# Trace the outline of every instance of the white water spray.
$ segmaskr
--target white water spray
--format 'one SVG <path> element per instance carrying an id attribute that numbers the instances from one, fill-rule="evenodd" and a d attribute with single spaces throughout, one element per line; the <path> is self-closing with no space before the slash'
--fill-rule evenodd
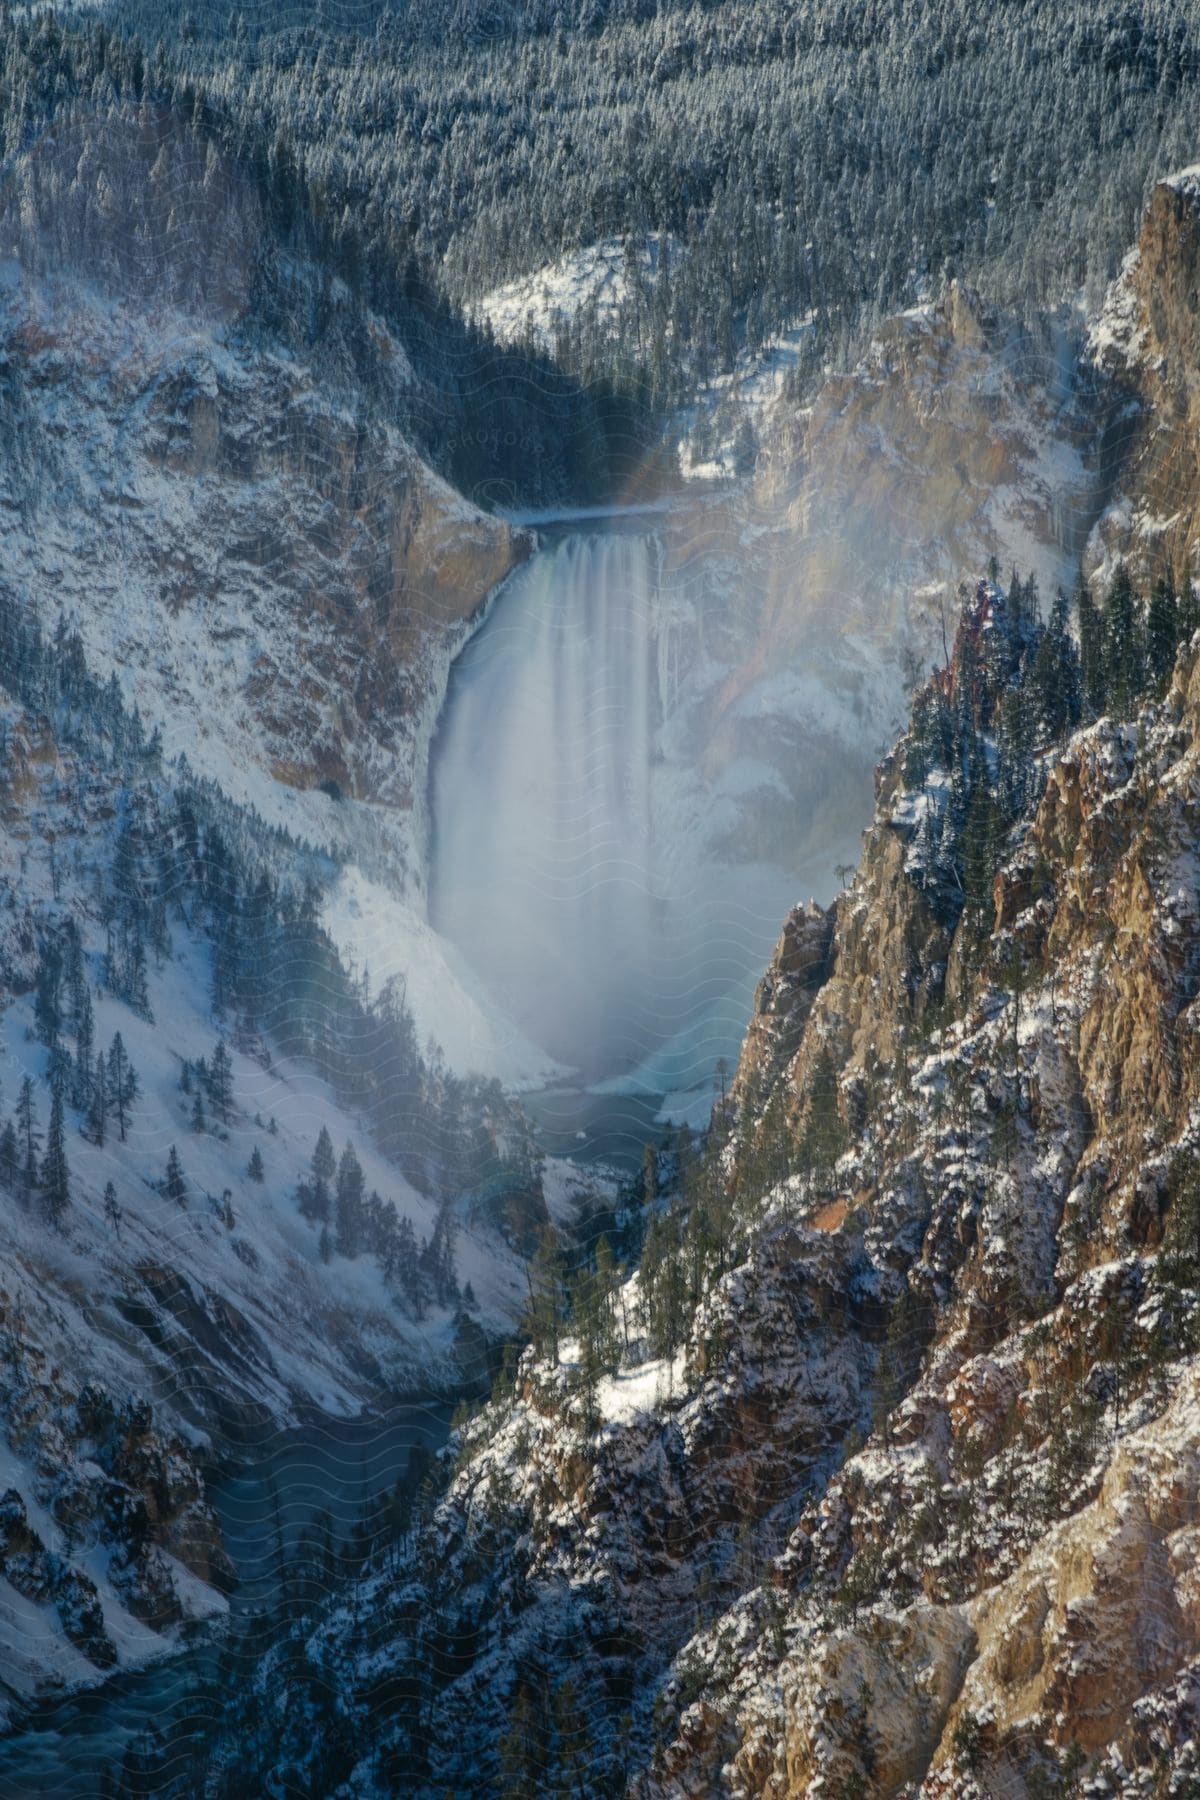
<path id="1" fill-rule="evenodd" d="M 621 530 L 571 538 L 539 554 L 514 577 L 454 668 L 432 762 L 431 923 L 457 946 L 502 1014 L 559 1060 L 594 1078 L 632 1079 L 649 1093 L 706 1088 L 718 1059 L 736 1057 L 755 986 L 796 890 L 795 876 L 735 841 L 748 804 L 779 803 L 771 772 L 736 750 L 736 721 L 715 780 L 706 772 L 711 690 L 689 688 L 689 670 L 702 659 L 696 600 L 678 570 L 664 576 L 658 539 Z"/>
<path id="2" fill-rule="evenodd" d="M 567 539 L 556 552 L 540 555 L 514 578 L 485 629 L 469 644 L 456 666 L 433 766 L 434 851 L 430 911 L 436 928 L 457 943 L 507 1012 L 552 1053 L 597 1073 L 634 1062 L 661 1029 L 653 996 L 659 932 L 650 774 L 659 694 L 653 615 L 658 557 L 653 538 L 618 533 Z"/>

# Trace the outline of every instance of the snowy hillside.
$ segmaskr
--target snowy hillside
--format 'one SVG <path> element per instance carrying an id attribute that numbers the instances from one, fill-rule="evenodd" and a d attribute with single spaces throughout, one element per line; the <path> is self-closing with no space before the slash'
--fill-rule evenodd
<path id="1" fill-rule="evenodd" d="M 488 1339 L 508 1331 L 526 1292 L 520 1235 L 547 1217 L 537 1169 L 504 1096 L 422 1068 L 405 1014 L 384 988 L 373 1011 L 297 898 L 320 859 L 169 766 L 110 688 L 88 675 L 79 638 L 63 627 L 50 647 L 30 635 L 31 613 L 5 603 L 0 864 L 1 1211 L 0 1324 L 11 1374 L 0 1411 L 0 1561 L 12 1589 L 0 1633 L 19 1642 L 2 1680 L 25 1696 L 50 1679 L 76 1682 L 164 1651 L 178 1620 L 213 1612 L 229 1572 L 195 1460 L 314 1412 L 348 1417 L 397 1393 L 450 1392 L 488 1379 Z M 586 1184 L 554 1175 L 557 1207 Z M 367 1058 L 355 1075 L 357 1033 Z"/>

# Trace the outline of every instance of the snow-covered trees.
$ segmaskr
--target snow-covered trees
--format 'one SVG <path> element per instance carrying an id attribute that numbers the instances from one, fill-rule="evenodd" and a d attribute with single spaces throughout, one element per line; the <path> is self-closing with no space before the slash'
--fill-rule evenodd
<path id="1" fill-rule="evenodd" d="M 173 1143 L 169 1150 L 163 1185 L 164 1196 L 182 1207 L 186 1205 L 188 1193 L 188 1187 L 177 1148 Z"/>
<path id="2" fill-rule="evenodd" d="M 42 1141 L 37 1126 L 37 1111 L 34 1085 L 31 1077 L 27 1073 L 23 1078 L 19 1092 L 15 1115 L 17 1136 L 20 1148 L 22 1175 L 27 1192 L 32 1192 L 38 1181 L 38 1153 Z"/>
<path id="3" fill-rule="evenodd" d="M 363 1172 L 353 1146 L 347 1142 L 337 1169 L 335 1218 L 336 1224 L 336 1247 L 340 1255 L 353 1259 L 359 1254 L 362 1246 L 365 1194 Z"/>
<path id="4" fill-rule="evenodd" d="M 114 1035 L 108 1054 L 107 1073 L 107 1090 L 112 1113 L 116 1121 L 121 1141 L 125 1143 L 133 1105 L 138 1093 L 138 1077 L 128 1059 L 122 1036 L 119 1030 Z"/>
<path id="5" fill-rule="evenodd" d="M 122 0 L 82 27 L 11 9 L 0 45 L 8 154 L 39 138 L 13 220 L 37 219 L 24 250 L 34 261 L 70 254 L 127 289 L 216 294 L 268 244 L 314 259 L 322 273 L 302 300 L 265 270 L 255 297 L 310 345 L 332 336 L 345 311 L 334 276 L 394 328 L 438 404 L 414 387 L 410 426 L 460 481 L 582 488 L 611 477 L 622 439 L 640 449 L 644 407 L 672 408 L 779 330 L 807 324 L 800 380 L 849 350 L 884 312 L 909 304 L 949 267 L 1026 310 L 1100 285 L 1119 260 L 1148 173 L 1190 160 L 1189 110 L 1200 79 L 1197 21 L 1182 0 L 1155 0 L 1113 48 L 1088 5 L 1041 0 L 1018 11 L 962 0 L 932 12 L 867 10 L 844 30 L 816 10 L 781 19 L 773 0 L 678 7 L 511 8 L 472 31 L 480 6 L 411 9 L 384 35 L 344 28 L 335 8 L 289 39 L 287 57 L 262 54 L 279 14 L 250 8 L 256 28 L 239 34 L 216 3 L 195 31 L 163 0 Z M 549 335 L 570 380 L 536 347 L 500 347 L 462 318 L 499 284 L 611 239 L 618 242 L 614 304 L 579 308 Z M 152 101 L 158 126 L 144 158 L 126 122 Z M 54 105 L 86 99 L 86 122 L 46 133 Z M 163 47 L 150 62 L 131 33 Z"/>

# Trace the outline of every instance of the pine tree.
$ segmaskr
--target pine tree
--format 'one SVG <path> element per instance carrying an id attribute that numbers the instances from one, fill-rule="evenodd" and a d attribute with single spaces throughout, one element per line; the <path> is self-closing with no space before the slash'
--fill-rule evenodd
<path id="1" fill-rule="evenodd" d="M 72 1099 L 76 1108 L 85 1108 L 89 1104 L 94 1074 L 93 1065 L 94 1043 L 94 1015 L 90 995 L 85 985 L 75 1010 L 76 1030 L 76 1052 L 74 1061 Z"/>
<path id="2" fill-rule="evenodd" d="M 233 1087 L 232 1064 L 224 1039 L 219 1039 L 213 1054 L 209 1074 L 208 1086 L 209 1096 L 215 1112 L 223 1124 L 228 1124 L 233 1102 Z"/>
<path id="3" fill-rule="evenodd" d="M 247 1166 L 247 1174 L 250 1179 L 261 1184 L 265 1179 L 265 1170 L 260 1148 L 255 1144 Z"/>
<path id="4" fill-rule="evenodd" d="M 1179 633 L 1179 611 L 1173 588 L 1164 580 L 1160 579 L 1153 588 L 1147 613 L 1146 632 L 1146 645 L 1148 673 L 1155 694 L 1160 697 L 1165 691 L 1173 669 Z"/>
<path id="5" fill-rule="evenodd" d="M 1130 718 L 1145 683 L 1145 648 L 1142 624 L 1127 568 L 1122 564 L 1116 574 L 1106 607 L 1104 621 L 1104 664 L 1109 706 L 1118 719 Z"/>
<path id="6" fill-rule="evenodd" d="M 364 1186 L 363 1172 L 351 1144 L 347 1143 L 338 1166 L 336 1200 L 336 1246 L 339 1254 L 350 1259 L 357 1257 L 362 1247 Z"/>
<path id="7" fill-rule="evenodd" d="M 103 1207 L 105 1219 L 115 1232 L 119 1235 L 123 1214 L 117 1198 L 115 1187 L 113 1181 L 109 1180 L 106 1185 L 103 1198 Z"/>
<path id="8" fill-rule="evenodd" d="M 109 1103 L 117 1122 L 121 1141 L 125 1142 L 132 1108 L 138 1092 L 137 1076 L 128 1059 L 120 1032 L 114 1034 L 108 1055 L 108 1078 L 107 1082 Z"/>
<path id="9" fill-rule="evenodd" d="M 37 1128 L 35 1094 L 32 1080 L 27 1074 L 23 1079 L 19 1093 L 16 1109 L 16 1123 L 23 1159 L 23 1175 L 26 1189 L 29 1193 L 36 1187 L 38 1179 L 38 1152 L 41 1141 Z"/>
<path id="10" fill-rule="evenodd" d="M 1107 708 L 1107 684 L 1105 662 L 1103 621 L 1086 586 L 1081 584 L 1075 595 L 1078 616 L 1081 698 L 1082 718 L 1091 721 L 1103 716 Z"/>
<path id="11" fill-rule="evenodd" d="M 20 1150 L 17 1137 L 17 1133 L 12 1120 L 7 1120 L 0 1135 L 0 1182 L 10 1193 L 15 1189 L 20 1169 Z"/>
<path id="12" fill-rule="evenodd" d="M 447 1305 L 457 1298 L 458 1288 L 455 1266 L 455 1249 L 456 1227 L 452 1204 L 448 1197 L 444 1197 L 439 1205 L 435 1227 L 423 1259 L 424 1266 L 432 1284 L 435 1297 L 439 1304 Z"/>
<path id="13" fill-rule="evenodd" d="M 546 1708 L 535 1701 L 533 1689 L 522 1681 L 518 1686 L 508 1729 L 498 1741 L 502 1800 L 537 1800 L 546 1769 L 549 1751 Z"/>
<path id="14" fill-rule="evenodd" d="M 60 1225 L 70 1203 L 70 1186 L 68 1165 L 65 1151 L 62 1089 L 56 1087 L 52 1095 L 51 1110 L 45 1154 L 42 1163 L 41 1175 L 43 1207 L 47 1218 L 53 1225 Z"/>
<path id="15" fill-rule="evenodd" d="M 565 1269 L 557 1235 L 552 1226 L 546 1225 L 527 1271 L 528 1299 L 523 1325 L 540 1355 L 549 1355 L 554 1362 L 558 1361 L 561 1324 L 564 1316 L 565 1284 Z"/>
<path id="16" fill-rule="evenodd" d="M 1081 709 L 1079 660 L 1068 629 L 1068 601 L 1060 588 L 1051 612 L 1050 620 L 1038 643 L 1031 676 L 1033 714 L 1038 742 L 1045 744 L 1058 744 L 1079 721 Z"/>
<path id="17" fill-rule="evenodd" d="M 129 959 L 127 990 L 128 1001 L 133 1010 L 146 1020 L 153 1022 L 153 1016 L 150 1004 L 145 944 L 141 927 L 139 922 L 134 929 Z"/>
<path id="18" fill-rule="evenodd" d="M 169 1151 L 164 1187 L 164 1195 L 182 1207 L 187 1203 L 187 1185 L 176 1146 L 172 1145 Z"/>
<path id="19" fill-rule="evenodd" d="M 203 1134 L 207 1129 L 207 1122 L 203 1102 L 202 1090 L 197 1086 L 194 1093 L 191 1117 L 191 1128 L 194 1133 Z"/>
<path id="20" fill-rule="evenodd" d="M 53 940 L 47 940 L 41 945 L 35 979 L 34 1020 L 36 1033 L 43 1043 L 52 1047 L 57 1044 L 62 1025 L 61 1008 L 61 988 L 63 967 L 61 950 Z"/>
<path id="21" fill-rule="evenodd" d="M 332 1140 L 326 1127 L 322 1125 L 313 1154 L 311 1164 L 314 1177 L 329 1184 L 333 1181 L 336 1169 L 336 1160 Z"/>
<path id="22" fill-rule="evenodd" d="M 988 917 L 995 875 L 1002 859 L 1006 830 L 1004 818 L 981 768 L 973 784 L 962 843 L 963 881 L 968 906 L 974 909 L 980 922 Z"/>
<path id="23" fill-rule="evenodd" d="M 106 1138 L 109 1097 L 106 1059 L 102 1053 L 96 1057 L 92 1075 L 86 1123 L 86 1134 L 97 1147 L 103 1148 Z"/>

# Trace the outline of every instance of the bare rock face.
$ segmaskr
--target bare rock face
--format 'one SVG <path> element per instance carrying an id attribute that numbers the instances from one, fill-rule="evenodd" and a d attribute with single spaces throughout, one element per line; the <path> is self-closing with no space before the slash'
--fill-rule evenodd
<path id="1" fill-rule="evenodd" d="M 115 1401 L 102 1383 L 92 1380 L 75 1389 L 65 1371 L 46 1357 L 22 1312 L 0 1294 L 0 1335 L 8 1376 L 0 1424 L 8 1448 L 25 1464 L 29 1497 L 12 1487 L 0 1499 L 0 1578 L 28 1600 L 53 1608 L 63 1635 L 99 1671 L 116 1665 L 118 1652 L 105 1622 L 105 1605 L 124 1608 L 129 1615 L 160 1631 L 184 1616 L 175 1580 L 179 1565 L 208 1585 L 227 1590 L 235 1577 L 198 1468 L 184 1445 L 156 1431 L 149 1404 Z M 79 1559 L 98 1544 L 105 1550 L 105 1596 Z M 23 1672 L 5 1671 L 5 1680 L 23 1686 Z"/>
<path id="2" fill-rule="evenodd" d="M 764 460 L 755 500 L 786 537 L 786 575 L 768 631 L 769 653 L 778 657 L 789 630 L 845 630 L 850 616 L 882 621 L 893 641 L 905 637 L 922 653 L 941 652 L 939 609 L 952 610 L 956 583 L 984 568 L 993 555 L 1036 573 L 1044 593 L 1070 578 L 1071 566 L 1101 501 L 1101 471 L 1090 458 L 1091 400 L 1086 388 L 1072 387 L 1070 345 L 1052 336 L 1037 342 L 986 308 L 971 291 L 955 283 L 944 301 L 887 321 L 859 368 L 827 380 L 810 406 L 781 418 Z"/>
<path id="3" fill-rule="evenodd" d="M 1053 1533 L 1008 1581 L 989 1591 L 970 1609 L 977 1638 L 975 1655 L 945 1729 L 933 1768 L 948 1760 L 960 1720 L 967 1714 L 986 1720 L 993 1777 L 1003 1785 L 1008 1749 L 1021 1753 L 1031 1717 L 1040 1719 L 1051 1740 L 1063 1748 L 1076 1743 L 1088 1752 L 1115 1742 L 1129 1747 L 1135 1701 L 1175 1676 L 1193 1661 L 1200 1629 L 1195 1558 L 1200 1536 L 1200 1449 L 1196 1434 L 1200 1388 L 1192 1369 L 1161 1419 L 1125 1441 L 1112 1458 L 1097 1499 Z"/>
<path id="4" fill-rule="evenodd" d="M 733 1091 L 739 1104 L 748 1087 L 764 1089 L 772 1085 L 797 1049 L 817 995 L 829 975 L 834 922 L 833 909 L 824 910 L 814 904 L 810 907 L 798 906 L 788 918 L 770 965 L 756 988 L 753 1013 L 747 1029 Z"/>
<path id="5" fill-rule="evenodd" d="M 148 721 L 161 722 L 168 749 L 185 746 L 192 765 L 219 776 L 256 766 L 288 785 L 369 799 L 406 814 L 422 786 L 418 740 L 466 622 L 532 546 L 532 536 L 475 509 L 438 478 L 348 378 L 339 392 L 292 357 L 242 337 L 231 324 L 181 314 L 157 335 L 144 321 L 124 329 L 69 286 L 48 291 L 32 280 L 7 292 L 0 313 L 0 341 L 21 375 L 14 426 L 27 454 L 8 461 L 3 480 L 10 515 L 3 536 L 7 579 L 39 592 L 51 589 L 78 620 L 95 667 L 114 670 Z M 57 506 L 57 480 L 81 489 L 67 522 Z"/>
<path id="6" fill-rule="evenodd" d="M 1170 574 L 1179 585 L 1196 572 L 1195 550 L 1200 537 L 1200 282 L 1200 170 L 1191 169 L 1158 184 L 1150 197 L 1138 242 L 1109 293 L 1102 315 L 1091 336 L 1092 355 L 1103 372 L 1117 384 L 1116 404 L 1108 428 L 1107 458 L 1115 487 L 1115 499 L 1097 526 L 1089 551 L 1089 566 L 1103 571 L 1115 557 L 1128 558 L 1145 579 Z"/>

